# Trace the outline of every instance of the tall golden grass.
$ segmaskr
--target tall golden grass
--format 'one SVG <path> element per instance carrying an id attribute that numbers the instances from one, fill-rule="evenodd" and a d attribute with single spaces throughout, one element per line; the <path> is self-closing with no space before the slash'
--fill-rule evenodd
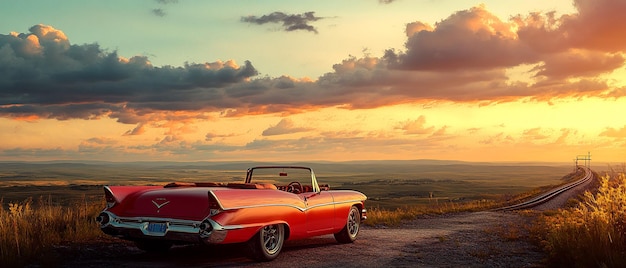
<path id="1" fill-rule="evenodd" d="M 0 262 L 4 267 L 21 266 L 40 258 L 44 253 L 49 252 L 52 247 L 67 242 L 73 243 L 89 241 L 102 236 L 101 232 L 94 221 L 94 219 L 104 206 L 103 202 L 88 201 L 83 198 L 82 202 L 66 206 L 54 204 L 50 199 L 40 198 L 35 202 L 31 198 L 19 203 L 9 203 L 7 207 L 0 199 Z"/>
<path id="2" fill-rule="evenodd" d="M 622 172 L 600 177 L 598 189 L 594 193 L 587 191 L 579 202 L 567 209 L 563 209 L 540 216 L 533 229 L 539 239 L 541 245 L 549 254 L 548 265 L 556 267 L 626 267 L 626 175 Z"/>

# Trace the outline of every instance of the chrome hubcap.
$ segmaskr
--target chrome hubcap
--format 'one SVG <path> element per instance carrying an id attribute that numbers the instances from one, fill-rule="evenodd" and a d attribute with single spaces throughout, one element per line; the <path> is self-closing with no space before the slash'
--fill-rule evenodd
<path id="1" fill-rule="evenodd" d="M 263 243 L 264 247 L 267 252 L 267 253 L 272 254 L 276 253 L 279 249 L 279 242 L 280 236 L 277 225 L 273 225 L 269 226 L 265 226 L 263 229 L 262 234 Z"/>
<path id="2" fill-rule="evenodd" d="M 347 224 L 348 232 L 350 235 L 350 236 L 354 237 L 358 233 L 359 227 L 359 216 L 357 211 L 353 210 L 352 209 L 349 215 Z"/>

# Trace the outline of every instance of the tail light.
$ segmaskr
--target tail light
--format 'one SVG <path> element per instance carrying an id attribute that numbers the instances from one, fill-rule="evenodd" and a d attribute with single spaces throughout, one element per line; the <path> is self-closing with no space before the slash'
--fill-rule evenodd
<path id="1" fill-rule="evenodd" d="M 104 188 L 106 204 L 106 209 L 108 209 L 116 205 L 116 200 L 113 194 L 109 188 L 105 186 Z"/>
<path id="2" fill-rule="evenodd" d="M 201 230 L 199 230 L 200 237 L 204 239 L 209 237 L 212 232 L 214 228 L 209 218 L 214 216 L 218 214 L 223 210 L 221 205 L 212 191 L 208 191 L 208 198 L 209 216 L 197 227 Z"/>

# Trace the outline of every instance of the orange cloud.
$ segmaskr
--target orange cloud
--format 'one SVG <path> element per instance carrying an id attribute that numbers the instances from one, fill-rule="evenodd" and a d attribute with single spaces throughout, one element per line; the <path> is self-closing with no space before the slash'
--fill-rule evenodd
<path id="1" fill-rule="evenodd" d="M 399 123 L 397 127 L 395 128 L 398 129 L 403 130 L 405 134 L 429 134 L 433 133 L 434 128 L 433 126 L 427 127 L 425 126 L 426 120 L 425 116 L 421 115 L 417 119 L 413 120 L 408 120 L 404 122 Z"/>
<path id="2" fill-rule="evenodd" d="M 561 134 L 554 143 L 557 144 L 566 144 L 566 142 L 567 138 L 571 136 L 577 132 L 577 130 L 564 128 L 560 130 L 561 132 Z"/>
<path id="3" fill-rule="evenodd" d="M 293 120 L 291 120 L 287 118 L 283 118 L 280 122 L 275 125 L 271 126 L 263 131 L 262 134 L 264 136 L 269 136 L 289 134 L 309 131 L 311 128 L 300 127 L 296 127 L 292 121 Z"/>
<path id="4" fill-rule="evenodd" d="M 513 30 L 515 25 L 509 22 L 505 22 L 486 10 L 483 5 L 466 10 L 457 12 L 439 23 L 432 30 L 428 30 L 424 23 L 414 22 L 406 32 L 414 32 L 409 37 L 406 44 L 407 52 L 393 56 L 389 53 L 386 58 L 391 60 L 392 64 L 398 68 L 412 70 L 424 70 L 441 71 L 487 69 L 491 68 L 513 66 L 523 63 L 530 63 L 536 60 L 537 55 L 524 44 L 517 41 L 517 34 Z"/>
<path id="5" fill-rule="evenodd" d="M 612 128 L 613 127 L 608 127 L 598 135 L 602 136 L 622 139 L 626 138 L 626 126 L 625 126 L 620 129 Z"/>
<path id="6" fill-rule="evenodd" d="M 39 120 L 41 118 L 37 115 L 25 115 L 23 116 L 17 116 L 12 119 L 14 119 L 19 121 L 34 122 Z"/>
<path id="7" fill-rule="evenodd" d="M 130 130 L 123 134 L 126 136 L 131 135 L 140 135 L 144 133 L 145 131 L 145 126 L 143 123 L 139 123 L 134 129 Z"/>
<path id="8" fill-rule="evenodd" d="M 544 140 L 550 137 L 549 135 L 544 134 L 541 128 L 531 128 L 533 129 L 528 129 L 523 131 L 523 137 L 524 139 L 533 140 Z"/>

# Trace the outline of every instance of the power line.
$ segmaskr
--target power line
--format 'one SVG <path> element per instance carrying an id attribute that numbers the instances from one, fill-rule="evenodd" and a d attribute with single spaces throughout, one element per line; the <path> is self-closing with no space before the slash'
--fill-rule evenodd
<path id="1" fill-rule="evenodd" d="M 591 155 L 589 151 L 587 155 L 577 155 L 575 161 L 575 169 L 578 165 L 578 161 L 580 160 L 584 160 L 584 163 L 587 168 L 590 168 Z"/>

